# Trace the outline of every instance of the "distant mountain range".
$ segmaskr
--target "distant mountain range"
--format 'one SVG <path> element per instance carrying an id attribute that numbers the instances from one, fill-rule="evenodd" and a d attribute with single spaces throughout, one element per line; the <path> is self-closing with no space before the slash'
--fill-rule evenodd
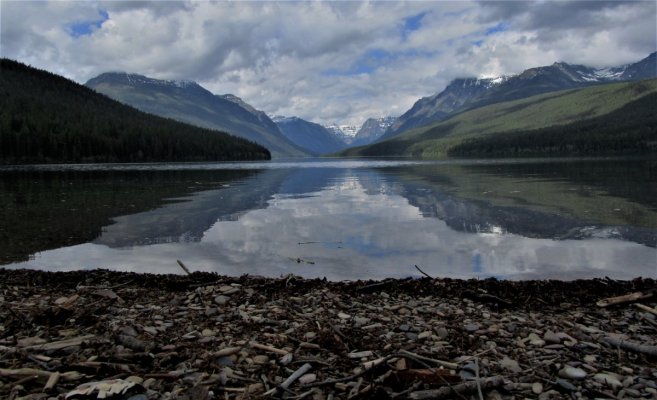
<path id="1" fill-rule="evenodd" d="M 474 157 L 596 156 L 657 153 L 657 114 L 654 109 L 657 102 L 657 78 L 646 80 L 609 83 L 580 88 L 549 92 L 521 99 L 491 104 L 457 113 L 444 120 L 408 130 L 399 135 L 365 146 L 345 150 L 342 155 L 353 156 L 401 156 L 419 158 Z"/>
<path id="2" fill-rule="evenodd" d="M 268 148 L 274 157 L 296 157 L 307 156 L 308 153 L 285 137 L 278 127 L 264 112 L 257 110 L 239 98 L 233 95 L 215 95 L 193 81 L 175 81 L 155 79 L 136 74 L 120 73 L 104 73 L 88 81 L 85 85 L 90 88 L 111 98 L 149 113 L 177 120 L 202 127 L 224 131 L 260 144 Z"/>
<path id="3" fill-rule="evenodd" d="M 296 117 L 289 117 L 277 116 L 272 119 L 278 126 L 284 135 L 291 141 L 313 155 L 320 155 L 339 151 L 347 147 L 347 144 L 339 137 L 321 125 Z"/>
<path id="4" fill-rule="evenodd" d="M 580 65 L 575 65 L 559 62 L 552 65 L 528 69 L 517 75 L 481 79 L 477 78 L 462 78 L 453 80 L 444 90 L 434 95 L 420 99 L 390 127 L 380 140 L 393 137 L 411 129 L 444 120 L 450 116 L 463 111 L 501 102 L 520 99 L 539 94 L 560 90 L 577 88 L 613 82 L 639 80 L 657 77 L 657 53 L 653 53 L 641 61 L 628 65 L 611 68 L 598 69 Z"/>

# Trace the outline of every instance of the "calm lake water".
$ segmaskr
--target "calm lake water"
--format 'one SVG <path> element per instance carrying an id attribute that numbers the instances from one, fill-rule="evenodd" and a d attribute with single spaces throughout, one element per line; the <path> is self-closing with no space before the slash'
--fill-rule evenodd
<path id="1" fill-rule="evenodd" d="M 657 160 L 603 160 L 436 162 L 335 160 L 309 160 L 288 162 L 188 164 L 40 166 L 0 168 L 0 265 L 6 268 L 27 268 L 53 271 L 96 268 L 153 273 L 182 273 L 175 260 L 182 260 L 192 271 L 213 271 L 221 274 L 279 276 L 290 273 L 306 277 L 325 277 L 332 280 L 420 276 L 414 265 L 437 277 L 523 279 L 550 278 L 566 280 L 597 277 L 629 279 L 639 276 L 657 278 Z"/>

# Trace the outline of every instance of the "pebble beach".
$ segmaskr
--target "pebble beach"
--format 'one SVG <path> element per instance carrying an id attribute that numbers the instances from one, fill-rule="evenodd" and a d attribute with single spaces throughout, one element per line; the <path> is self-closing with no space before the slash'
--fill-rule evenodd
<path id="1" fill-rule="evenodd" d="M 157 275 L 104 271 L 48 272 L 0 269 L 0 398 L 7 399 L 281 399 L 594 399 L 657 399 L 657 288 L 655 279 L 614 280 L 536 281 L 464 280 L 433 278 L 338 282 L 290 276 L 271 278 L 252 276 L 230 277 L 204 273 Z"/>

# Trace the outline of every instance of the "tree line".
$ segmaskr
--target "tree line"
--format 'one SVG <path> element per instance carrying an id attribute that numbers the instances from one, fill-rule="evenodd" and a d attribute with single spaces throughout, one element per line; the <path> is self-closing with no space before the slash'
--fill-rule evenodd
<path id="1" fill-rule="evenodd" d="M 33 68 L 9 59 L 0 59 L 0 163 L 68 163 L 93 162 L 214 161 L 271 159 L 269 151 L 256 143 L 224 133 L 190 125 L 145 113 L 115 101 L 90 89 L 55 74 Z"/>
<path id="2" fill-rule="evenodd" d="M 651 93 L 629 103 L 613 112 L 597 117 L 572 123 L 533 130 L 499 133 L 467 140 L 449 149 L 447 154 L 452 157 L 522 157 L 630 155 L 657 153 L 657 93 Z"/>

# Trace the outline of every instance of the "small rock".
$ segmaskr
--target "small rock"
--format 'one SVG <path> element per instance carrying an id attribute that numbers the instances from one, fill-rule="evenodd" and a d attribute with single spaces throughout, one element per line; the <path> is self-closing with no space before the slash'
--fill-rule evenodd
<path id="1" fill-rule="evenodd" d="M 599 373 L 595 375 L 594 376 L 594 380 L 601 383 L 605 384 L 615 389 L 618 388 L 622 387 L 622 383 L 619 380 L 612 376 L 608 374 L 604 373 Z"/>
<path id="2" fill-rule="evenodd" d="M 208 337 L 215 336 L 215 332 L 213 330 L 209 329 L 205 328 L 207 329 L 203 329 L 202 333 L 201 333 L 203 337 Z"/>
<path id="3" fill-rule="evenodd" d="M 146 326 L 142 328 L 144 332 L 145 332 L 153 336 L 157 335 L 158 333 L 158 331 L 156 327 L 150 326 Z"/>
<path id="4" fill-rule="evenodd" d="M 517 361 L 509 358 L 506 355 L 500 363 L 500 366 L 505 369 L 509 370 L 513 372 L 521 372 L 522 370 L 519 365 Z"/>
<path id="5" fill-rule="evenodd" d="M 436 335 L 442 340 L 448 337 L 450 335 L 445 327 L 440 327 L 435 330 L 436 331 Z"/>
<path id="6" fill-rule="evenodd" d="M 586 362 L 588 364 L 592 364 L 596 363 L 597 359 L 596 356 L 592 355 L 588 355 L 584 356 L 584 362 Z"/>
<path id="7" fill-rule="evenodd" d="M 279 363 L 284 366 L 288 365 L 289 364 L 293 361 L 293 354 L 291 353 L 287 353 L 279 359 Z"/>
<path id="8" fill-rule="evenodd" d="M 309 384 L 316 381 L 317 377 L 316 374 L 312 373 L 307 373 L 309 374 L 305 374 L 299 378 L 299 383 L 304 384 Z"/>
<path id="9" fill-rule="evenodd" d="M 464 328 L 467 332 L 472 333 L 477 331 L 480 329 L 480 325 L 475 323 L 465 324 Z"/>
<path id="10" fill-rule="evenodd" d="M 544 341 L 548 343 L 555 344 L 560 344 L 561 340 L 559 336 L 554 332 L 550 330 L 548 330 L 544 333 L 543 338 Z"/>
<path id="11" fill-rule="evenodd" d="M 533 393 L 538 395 L 542 393 L 543 391 L 543 386 L 540 382 L 536 382 L 532 384 L 532 391 Z"/>
<path id="12" fill-rule="evenodd" d="M 253 357 L 254 364 L 260 365 L 264 365 L 268 363 L 269 361 L 269 357 L 265 355 L 255 355 L 257 356 Z"/>
<path id="13" fill-rule="evenodd" d="M 586 378 L 587 374 L 585 371 L 579 368 L 570 366 L 565 366 L 564 368 L 559 371 L 558 375 L 563 378 L 573 379 L 578 380 Z"/>
<path id="14" fill-rule="evenodd" d="M 529 342 L 532 346 L 541 347 L 545 345 L 545 341 L 538 336 L 538 335 L 534 333 L 530 333 L 529 337 L 528 335 Z"/>
<path id="15" fill-rule="evenodd" d="M 571 383 L 564 379 L 557 379 L 556 382 L 557 386 L 562 389 L 568 391 L 572 392 L 577 391 L 577 387 L 575 386 Z"/>
<path id="16" fill-rule="evenodd" d="M 219 295 L 214 298 L 214 302 L 219 305 L 225 305 L 230 299 L 230 298 L 224 295 Z"/>
<path id="17" fill-rule="evenodd" d="M 420 340 L 425 339 L 431 337 L 432 333 L 431 331 L 423 331 L 418 335 L 418 339 Z"/>
<path id="18" fill-rule="evenodd" d="M 338 318 L 343 319 L 348 319 L 352 317 L 350 315 L 345 313 L 339 312 L 338 314 Z"/>

